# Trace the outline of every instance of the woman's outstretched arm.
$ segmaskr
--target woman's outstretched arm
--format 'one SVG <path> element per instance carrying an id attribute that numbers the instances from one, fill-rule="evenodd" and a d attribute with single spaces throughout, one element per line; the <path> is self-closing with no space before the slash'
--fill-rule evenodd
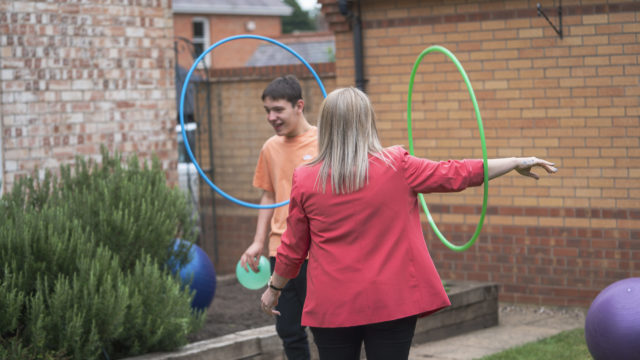
<path id="1" fill-rule="evenodd" d="M 555 164 L 542 159 L 539 159 L 535 157 L 514 157 L 510 158 L 488 159 L 488 168 L 489 172 L 488 176 L 490 180 L 501 176 L 513 170 L 515 170 L 522 175 L 534 178 L 539 180 L 539 176 L 531 171 L 533 167 L 540 167 L 547 171 L 549 174 L 557 172 L 557 168 L 554 166 Z"/>

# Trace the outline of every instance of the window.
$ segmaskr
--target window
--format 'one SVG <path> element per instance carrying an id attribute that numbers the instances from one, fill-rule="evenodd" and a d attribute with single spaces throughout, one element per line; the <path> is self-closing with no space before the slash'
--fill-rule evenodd
<path id="1" fill-rule="evenodd" d="M 1 134 L 2 134 L 2 131 L 0 131 L 0 198 L 2 197 L 3 191 L 3 173 L 4 175 L 3 160 L 2 162 L 3 156 L 2 152 L 3 146 L 3 142 Z M 2 130 L 2 123 L 0 123 L 0 130 Z"/>
<path id="2" fill-rule="evenodd" d="M 208 18 L 203 18 L 197 17 L 192 19 L 192 41 L 194 45 L 194 50 L 196 58 L 209 47 L 209 27 Z M 210 64 L 208 55 L 204 60 L 208 66 Z"/>
<path id="3" fill-rule="evenodd" d="M 181 125 L 179 124 L 175 126 L 175 131 L 177 135 L 178 147 L 178 163 L 190 163 L 192 162 L 186 150 L 182 133 Z M 195 141 L 197 126 L 196 122 L 184 123 L 185 128 L 185 132 L 189 143 L 189 147 L 194 155 L 196 151 L 195 146 Z"/>
<path id="4" fill-rule="evenodd" d="M 187 196 L 187 197 L 193 206 L 193 212 L 192 216 L 197 220 L 198 203 L 199 175 L 197 170 L 186 150 L 182 133 L 181 125 L 177 125 L 175 128 L 178 138 L 178 186 Z M 197 123 L 185 123 L 185 131 L 192 153 L 195 154 L 195 143 L 196 137 Z"/>

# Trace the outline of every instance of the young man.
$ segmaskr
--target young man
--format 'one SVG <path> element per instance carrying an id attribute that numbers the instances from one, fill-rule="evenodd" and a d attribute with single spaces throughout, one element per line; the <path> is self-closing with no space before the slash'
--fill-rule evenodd
<path id="1" fill-rule="evenodd" d="M 274 129 L 275 135 L 266 141 L 261 150 L 255 172 L 253 185 L 263 190 L 260 204 L 272 204 L 288 200 L 291 192 L 293 171 L 297 167 L 312 160 L 317 154 L 317 128 L 308 123 L 303 113 L 304 107 L 300 84 L 294 76 L 288 75 L 273 80 L 265 89 L 262 95 L 262 99 L 268 122 Z M 306 294 L 306 260 L 297 277 L 282 289 L 277 307 L 282 315 L 276 317 L 276 330 L 282 341 L 286 355 L 289 360 L 310 359 L 306 330 L 301 325 L 301 316 Z M 270 226 L 268 249 L 272 269 L 274 269 L 276 251 L 285 228 L 288 214 L 288 206 L 283 206 L 273 209 L 260 209 L 253 243 L 246 250 L 241 258 L 241 265 L 246 268 L 248 264 L 256 272 L 258 260 L 263 250 L 265 241 Z"/>

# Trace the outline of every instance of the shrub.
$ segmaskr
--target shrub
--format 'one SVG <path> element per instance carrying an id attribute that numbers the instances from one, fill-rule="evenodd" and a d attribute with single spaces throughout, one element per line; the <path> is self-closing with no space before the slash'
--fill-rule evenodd
<path id="1" fill-rule="evenodd" d="M 132 156 L 125 164 L 119 155 L 110 156 L 103 148 L 101 164 L 87 162 L 78 157 L 74 167 L 61 167 L 59 178 L 47 173 L 41 181 L 31 176 L 21 179 L 0 201 L 0 263 L 3 267 L 0 278 L 0 359 L 96 359 L 125 357 L 156 351 L 169 351 L 187 343 L 187 335 L 203 324 L 205 314 L 193 312 L 190 305 L 192 296 L 188 287 L 183 287 L 178 276 L 171 273 L 167 266 L 169 259 L 179 266 L 185 263 L 189 248 L 173 249 L 176 236 L 191 242 L 196 239 L 189 204 L 180 190 L 168 188 L 159 161 L 155 157 L 150 168 Z"/>

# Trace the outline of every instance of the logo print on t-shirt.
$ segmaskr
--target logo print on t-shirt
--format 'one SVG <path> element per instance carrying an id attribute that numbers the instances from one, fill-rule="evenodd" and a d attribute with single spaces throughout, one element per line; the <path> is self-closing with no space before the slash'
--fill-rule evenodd
<path id="1" fill-rule="evenodd" d="M 312 159 L 312 155 L 307 154 L 302 156 L 303 160 L 307 161 L 308 160 Z"/>

